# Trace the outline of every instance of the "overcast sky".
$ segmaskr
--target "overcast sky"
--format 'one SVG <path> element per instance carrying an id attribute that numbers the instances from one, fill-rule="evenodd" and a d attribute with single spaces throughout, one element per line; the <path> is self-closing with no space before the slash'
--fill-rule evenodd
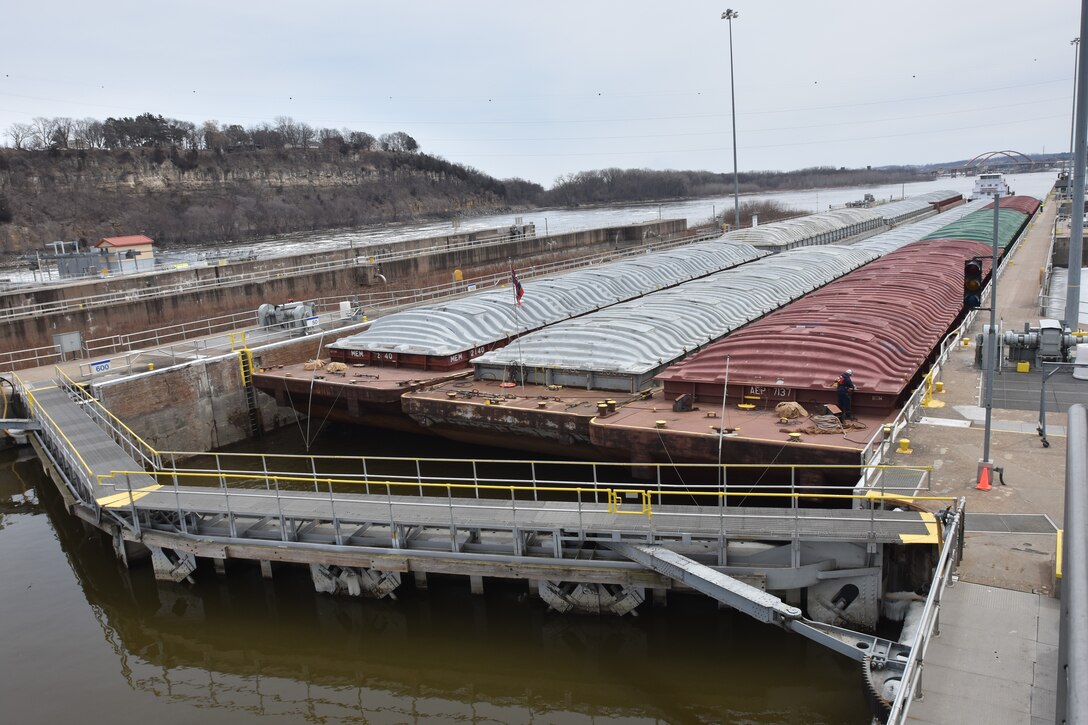
<path id="1" fill-rule="evenodd" d="M 686 0 L 550 0 L 546 2 L 421 0 L 332 2 L 192 0 L 182 3 L 53 0 L 45 5 L 5 3 L 0 68 L 0 131 L 36 116 L 105 117 L 150 112 L 197 123 L 210 119 L 247 126 L 287 115 L 317 127 L 347 127 L 375 134 L 405 130 L 428 152 L 503 178 L 518 176 L 550 186 L 560 174 L 610 166 L 731 171 L 728 23 L 719 18 L 728 5 Z M 965 158 L 996 149 L 1035 152 L 1068 150 L 1074 69 L 1072 38 L 1079 33 L 1079 1 L 952 0 L 907 2 L 827 0 L 738 0 L 733 28 L 738 162 L 741 170 L 924 163 Z"/>

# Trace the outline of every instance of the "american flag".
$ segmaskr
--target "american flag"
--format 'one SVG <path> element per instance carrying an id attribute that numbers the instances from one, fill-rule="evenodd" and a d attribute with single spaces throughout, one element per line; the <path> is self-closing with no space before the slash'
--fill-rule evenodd
<path id="1" fill-rule="evenodd" d="M 516 300 L 516 304 L 520 306 L 524 293 L 524 289 L 517 276 L 513 267 L 511 267 L 511 280 Z"/>

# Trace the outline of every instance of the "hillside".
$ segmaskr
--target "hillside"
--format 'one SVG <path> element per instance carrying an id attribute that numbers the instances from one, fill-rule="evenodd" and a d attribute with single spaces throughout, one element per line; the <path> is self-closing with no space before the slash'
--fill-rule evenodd
<path id="1" fill-rule="evenodd" d="M 0 253 L 12 254 L 40 248 L 51 240 L 84 238 L 93 242 L 104 235 L 144 233 L 166 246 L 235 239 L 288 232 L 499 211 L 510 206 L 505 185 L 492 177 L 423 153 L 353 149 L 345 144 L 316 149 L 179 150 L 172 148 L 23 150 L 0 148 Z"/>

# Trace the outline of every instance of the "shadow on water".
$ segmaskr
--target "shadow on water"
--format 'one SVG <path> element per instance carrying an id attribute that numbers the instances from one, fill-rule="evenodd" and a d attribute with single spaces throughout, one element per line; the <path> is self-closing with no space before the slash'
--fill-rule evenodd
<path id="1" fill-rule="evenodd" d="M 667 609 L 643 609 L 638 617 L 616 618 L 561 615 L 551 612 L 520 583 L 488 579 L 484 596 L 471 595 L 465 579 L 432 577 L 429 592 L 402 585 L 396 601 L 359 600 L 315 593 L 305 567 L 277 567 L 273 581 L 262 579 L 257 566 L 231 561 L 226 578 L 202 567 L 191 586 L 156 583 L 148 566 L 125 571 L 102 536 L 65 513 L 61 498 L 33 461 L 15 462 L 7 455 L 0 459 L 0 517 L 48 516 L 34 546 L 47 546 L 54 536 L 83 595 L 109 647 L 134 707 L 159 722 L 201 722 L 278 721 L 385 723 L 389 722 L 868 723 L 859 667 L 848 659 L 693 596 L 670 596 Z M 58 626 L 71 627 L 87 620 L 85 612 L 71 611 Z M 19 622 L 7 620 L 4 629 L 20 628 Z"/>

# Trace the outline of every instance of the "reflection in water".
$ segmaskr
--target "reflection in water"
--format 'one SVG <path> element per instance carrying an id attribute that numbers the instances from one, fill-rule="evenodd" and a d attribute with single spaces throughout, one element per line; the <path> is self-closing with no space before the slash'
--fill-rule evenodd
<path id="1" fill-rule="evenodd" d="M 261 579 L 258 567 L 230 561 L 226 578 L 201 569 L 193 586 L 155 583 L 149 566 L 126 571 L 114 558 L 105 539 L 64 512 L 61 499 L 33 462 L 15 463 L 0 458 L 0 513 L 40 521 L 39 528 L 19 526 L 0 533 L 0 544 L 6 552 L 15 535 L 37 547 L 49 547 L 55 535 L 67 563 L 54 567 L 72 588 L 68 567 L 83 595 L 52 617 L 58 633 L 78 642 L 88 603 L 127 687 L 113 690 L 112 701 L 136 721 L 180 722 L 301 721 L 319 723 L 471 722 L 476 723 L 604 722 L 647 723 L 868 723 L 858 666 L 813 644 L 716 607 L 704 598 L 675 596 L 666 610 L 644 610 L 638 618 L 578 617 L 551 613 L 520 584 L 488 580 L 485 596 L 472 596 L 464 579 L 433 578 L 427 593 L 403 586 L 396 601 L 359 600 L 316 594 L 304 567 L 277 567 L 273 581 Z M 18 641 L 21 625 L 0 597 L 7 641 Z M 5 673 L 20 667 L 15 654 L 0 658 Z M 26 717 L 47 704 L 25 703 L 16 712 Z M 98 678 L 114 676 L 109 657 Z M 63 678 L 54 697 L 65 698 Z"/>

